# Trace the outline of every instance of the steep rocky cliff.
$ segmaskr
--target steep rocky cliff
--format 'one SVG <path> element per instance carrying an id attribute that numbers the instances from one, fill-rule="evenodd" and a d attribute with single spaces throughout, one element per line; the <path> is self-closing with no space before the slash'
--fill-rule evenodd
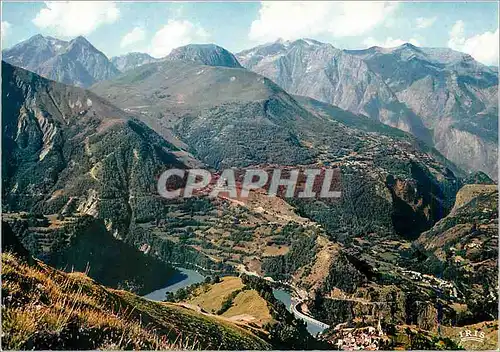
<path id="1" fill-rule="evenodd" d="M 497 174 L 498 138 L 498 72 L 477 62 L 468 55 L 448 49 L 434 48 L 419 48 L 409 44 L 389 49 L 375 47 L 364 50 L 339 50 L 330 45 L 307 39 L 301 39 L 291 42 L 282 40 L 237 53 L 237 57 L 244 67 L 268 77 L 290 93 L 302 95 L 335 105 L 355 113 L 361 113 L 389 125 L 409 132 L 435 147 L 449 159 L 469 171 L 483 171 L 496 179 Z"/>
<path id="2" fill-rule="evenodd" d="M 404 103 L 421 118 L 425 126 L 434 132 L 433 137 L 435 145 L 448 159 L 469 170 L 481 170 L 496 178 L 498 151 L 497 143 L 498 137 L 498 72 L 474 60 L 470 55 L 443 48 L 420 48 L 407 43 L 399 47 L 388 49 L 374 47 L 364 50 L 351 50 L 345 52 L 363 59 L 373 71 L 379 75 L 396 95 L 400 101 Z"/>

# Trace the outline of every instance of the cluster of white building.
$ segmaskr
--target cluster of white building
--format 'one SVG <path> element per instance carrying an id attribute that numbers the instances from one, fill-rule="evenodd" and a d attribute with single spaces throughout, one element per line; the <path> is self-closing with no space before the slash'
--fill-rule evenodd
<path id="1" fill-rule="evenodd" d="M 339 331 L 336 339 L 335 344 L 339 349 L 344 350 L 379 350 L 381 346 L 381 343 L 384 337 L 384 335 L 379 323 L 377 328 L 371 326 L 360 328 L 353 328 L 343 329 Z"/>
<path id="2" fill-rule="evenodd" d="M 426 285 L 446 291 L 450 296 L 457 298 L 458 293 L 455 287 L 452 282 L 447 281 L 428 274 L 423 274 L 419 272 L 408 270 L 402 270 L 403 274 L 413 280 Z"/>

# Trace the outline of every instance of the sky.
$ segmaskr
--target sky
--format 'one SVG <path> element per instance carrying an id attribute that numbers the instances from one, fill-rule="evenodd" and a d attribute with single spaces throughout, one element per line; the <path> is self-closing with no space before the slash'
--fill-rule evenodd
<path id="1" fill-rule="evenodd" d="M 409 42 L 417 46 L 436 47 L 447 47 L 470 54 L 477 60 L 488 65 L 498 65 L 499 49 L 498 2 L 357 2 L 353 1 L 313 2 L 135 2 L 76 1 L 72 2 L 2 2 L 1 36 L 3 48 L 7 48 L 38 33 L 66 40 L 82 35 L 109 57 L 135 51 L 146 52 L 155 57 L 164 57 L 174 48 L 192 43 L 215 43 L 235 53 L 280 38 L 287 40 L 310 38 L 329 43 L 340 49 L 358 49 L 372 46 L 393 47 Z"/>

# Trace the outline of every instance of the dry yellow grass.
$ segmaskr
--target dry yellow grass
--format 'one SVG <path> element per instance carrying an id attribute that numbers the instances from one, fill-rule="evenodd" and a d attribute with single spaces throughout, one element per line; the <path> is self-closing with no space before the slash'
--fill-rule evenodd
<path id="1" fill-rule="evenodd" d="M 5 253 L 2 256 L 2 289 L 6 295 L 3 299 L 8 302 L 2 310 L 2 329 L 5 337 L 2 341 L 4 348 L 11 349 L 70 347 L 76 347 L 69 341 L 76 331 L 82 332 L 80 343 L 83 348 L 101 348 L 113 346 L 118 349 L 132 348 L 137 349 L 174 349 L 183 346 L 170 343 L 143 326 L 136 319 L 130 319 L 126 311 L 119 306 L 110 314 L 110 309 L 113 305 L 112 298 L 106 290 L 81 274 L 66 275 L 38 262 L 36 266 L 31 266 L 19 261 L 13 254 Z M 69 335 L 67 342 L 60 336 Z"/>
<path id="2" fill-rule="evenodd" d="M 187 302 L 191 304 L 197 305 L 207 312 L 211 313 L 215 313 L 221 308 L 222 304 L 228 295 L 234 291 L 243 288 L 243 284 L 240 278 L 236 277 L 224 277 L 220 283 L 211 286 L 209 290 L 206 292 L 201 291 L 202 289 L 196 292 L 197 296 Z"/>
<path id="3" fill-rule="evenodd" d="M 165 350 L 208 349 L 266 349 L 270 347 L 267 343 L 253 334 L 228 321 L 223 323 L 218 319 L 176 305 L 147 300 L 125 291 L 114 290 L 103 287 L 81 273 L 68 274 L 54 269 L 38 261 L 33 265 L 26 264 L 10 253 L 2 253 L 2 347 L 9 350 L 42 349 L 86 350 L 103 349 Z"/>
<path id="4" fill-rule="evenodd" d="M 234 319 L 237 320 L 242 320 L 255 323 L 260 326 L 273 320 L 270 314 L 266 301 L 254 290 L 245 290 L 238 294 L 233 301 L 233 305 L 223 315 L 224 317 L 233 318 L 238 317 L 241 319 Z"/>
<path id="5" fill-rule="evenodd" d="M 290 248 L 287 246 L 268 246 L 264 247 L 263 255 L 264 257 L 269 256 L 275 256 L 284 255 L 289 252 Z"/>

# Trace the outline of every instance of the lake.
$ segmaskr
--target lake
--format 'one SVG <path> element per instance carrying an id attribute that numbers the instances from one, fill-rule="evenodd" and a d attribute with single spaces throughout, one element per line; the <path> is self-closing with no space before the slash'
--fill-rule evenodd
<path id="1" fill-rule="evenodd" d="M 283 303 L 284 303 L 287 309 L 287 310 L 291 311 L 290 307 L 291 305 L 291 295 L 288 291 L 281 289 L 273 289 L 273 293 L 274 297 Z M 313 336 L 315 336 L 320 332 L 326 330 L 322 327 L 311 322 L 306 321 L 307 329 Z"/>
<path id="2" fill-rule="evenodd" d="M 164 300 L 167 292 L 171 292 L 175 293 L 178 289 L 184 288 L 193 284 L 203 282 L 206 277 L 194 270 L 184 268 L 176 267 L 178 273 L 173 276 L 166 287 L 156 290 L 142 297 L 152 300 L 159 301 Z"/>

